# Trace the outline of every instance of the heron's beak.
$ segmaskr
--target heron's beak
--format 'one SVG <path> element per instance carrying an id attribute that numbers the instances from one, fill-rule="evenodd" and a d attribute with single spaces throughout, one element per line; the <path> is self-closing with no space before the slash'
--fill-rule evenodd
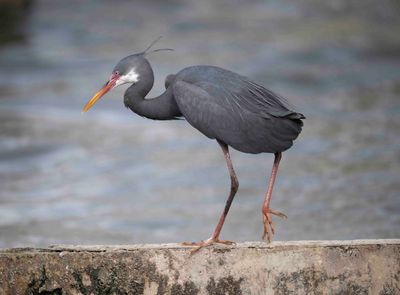
<path id="1" fill-rule="evenodd" d="M 88 102 L 84 107 L 82 111 L 84 113 L 88 111 L 96 102 L 110 90 L 114 87 L 116 83 L 120 76 L 116 74 L 113 74 L 110 78 L 108 82 L 104 85 L 104 87 L 97 92 Z"/>

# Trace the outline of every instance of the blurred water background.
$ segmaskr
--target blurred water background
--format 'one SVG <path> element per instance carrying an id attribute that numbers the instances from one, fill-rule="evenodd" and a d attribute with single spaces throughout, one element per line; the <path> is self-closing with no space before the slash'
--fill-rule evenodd
<path id="1" fill-rule="evenodd" d="M 81 244 L 110 244 L 189 241 L 207 238 L 211 233 L 225 204 L 230 183 L 224 160 L 219 147 L 183 121 L 159 122 L 143 119 L 124 108 L 122 98 L 125 87 L 113 91 L 85 115 L 80 114 L 82 107 L 103 84 L 120 58 L 143 49 L 159 35 L 165 36 L 157 46 L 175 48 L 173 53 L 163 52 L 149 57 L 157 78 L 151 96 L 163 91 L 164 77 L 189 65 L 208 64 L 221 66 L 248 76 L 284 96 L 307 116 L 304 131 L 291 149 L 284 154 L 272 200 L 272 208 L 285 212 L 290 218 L 284 221 L 277 220 L 276 240 L 383 238 L 400 237 L 400 5 L 398 1 L 347 0 L 321 1 L 314 0 L 156 1 L 86 1 L 34 0 L 13 27 L 16 33 L 0 40 L 0 247 L 25 246 L 43 246 L 56 243 Z M 271 154 L 249 155 L 233 151 L 232 156 L 241 185 L 222 233 L 222 238 L 238 241 L 260 239 L 262 231 L 261 205 L 273 158 Z M 1 26 L 1 36 L 12 31 L 7 26 Z M 8 24 L 17 17 L 12 14 L 2 21 Z"/>

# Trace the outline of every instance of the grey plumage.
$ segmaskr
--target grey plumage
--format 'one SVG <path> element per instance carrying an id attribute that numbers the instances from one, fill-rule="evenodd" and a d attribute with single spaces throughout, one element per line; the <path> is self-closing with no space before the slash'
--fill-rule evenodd
<path id="1" fill-rule="evenodd" d="M 288 109 L 281 98 L 263 87 L 238 74 L 213 66 L 196 66 L 187 68 L 178 73 L 172 86 L 174 97 L 183 115 L 192 126 L 199 130 L 208 137 L 217 139 L 240 151 L 248 153 L 255 153 L 268 152 L 272 153 L 284 151 L 290 147 L 301 131 L 303 115 Z"/>
<path id="2" fill-rule="evenodd" d="M 194 66 L 183 69 L 175 75 L 168 75 L 165 81 L 166 91 L 158 97 L 150 99 L 143 99 L 153 86 L 154 80 L 153 72 L 149 63 L 141 54 L 125 58 L 113 70 L 123 73 L 134 67 L 140 75 L 139 81 L 127 89 L 124 98 L 125 105 L 139 115 L 156 120 L 167 120 L 183 117 L 195 128 L 211 139 L 217 139 L 240 151 L 248 153 L 257 153 L 266 152 L 273 153 L 285 151 L 290 147 L 301 131 L 305 117 L 301 114 L 290 109 L 287 102 L 281 97 L 269 90 L 236 73 L 214 66 Z"/>

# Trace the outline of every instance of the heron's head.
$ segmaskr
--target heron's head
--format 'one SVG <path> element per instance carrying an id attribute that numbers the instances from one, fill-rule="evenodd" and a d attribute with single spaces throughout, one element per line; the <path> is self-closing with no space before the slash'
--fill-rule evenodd
<path id="1" fill-rule="evenodd" d="M 85 112 L 91 108 L 99 99 L 112 89 L 121 85 L 129 83 L 130 84 L 134 84 L 139 82 L 142 75 L 148 72 L 151 68 L 148 62 L 143 53 L 136 54 L 130 55 L 120 60 L 114 68 L 108 80 L 105 84 L 88 102 L 83 109 L 83 112 Z"/>
<path id="2" fill-rule="evenodd" d="M 158 49 L 150 51 L 148 50 L 162 37 L 159 37 L 150 44 L 147 49 L 140 53 L 130 55 L 120 60 L 114 68 L 108 80 L 105 84 L 88 102 L 83 109 L 83 113 L 87 111 L 103 96 L 112 89 L 116 87 L 127 83 L 131 84 L 135 84 L 143 80 L 143 83 L 148 83 L 151 79 L 151 87 L 153 82 L 153 73 L 150 65 L 146 58 L 147 55 L 154 52 L 163 51 L 167 50 L 168 51 L 173 49 L 166 48 Z"/>

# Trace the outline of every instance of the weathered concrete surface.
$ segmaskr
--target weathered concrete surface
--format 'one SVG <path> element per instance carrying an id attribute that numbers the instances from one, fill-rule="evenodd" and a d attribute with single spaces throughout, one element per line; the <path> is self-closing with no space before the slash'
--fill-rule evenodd
<path id="1" fill-rule="evenodd" d="M 0 251 L 0 294 L 183 294 L 360 294 L 400 294 L 400 240 L 359 240 L 355 241 L 288 242 L 260 243 L 243 243 L 226 247 L 221 246 L 206 248 L 191 256 L 189 247 L 183 247 L 177 244 L 157 245 L 111 246 L 54 246 L 44 249 L 7 249 Z"/>

